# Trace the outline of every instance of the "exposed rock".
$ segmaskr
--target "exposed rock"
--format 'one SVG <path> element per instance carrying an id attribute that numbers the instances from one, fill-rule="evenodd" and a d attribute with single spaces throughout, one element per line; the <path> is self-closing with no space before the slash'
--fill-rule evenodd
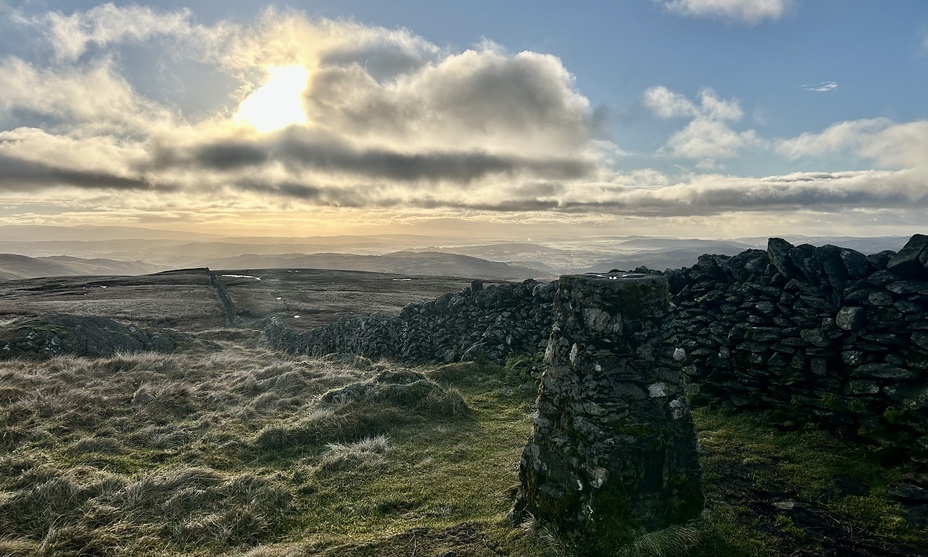
<path id="1" fill-rule="evenodd" d="M 123 324 L 107 318 L 64 314 L 49 314 L 38 317 L 14 320 L 0 327 L 0 359 L 17 357 L 29 359 L 45 358 L 65 354 L 89 357 L 106 357 L 122 352 L 136 352 L 147 351 L 170 352 L 181 347 L 196 344 L 207 345 L 177 331 L 168 330 L 154 331 Z"/>
<path id="2" fill-rule="evenodd" d="M 892 295 L 887 292 L 883 291 L 873 291 L 868 296 L 868 300 L 871 305 L 878 306 L 890 306 L 894 303 L 894 299 Z"/>

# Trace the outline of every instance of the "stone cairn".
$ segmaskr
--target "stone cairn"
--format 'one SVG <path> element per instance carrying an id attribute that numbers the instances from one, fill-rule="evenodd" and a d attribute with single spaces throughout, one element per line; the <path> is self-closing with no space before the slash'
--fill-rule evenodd
<path id="1" fill-rule="evenodd" d="M 513 516 L 519 520 L 529 515 L 581 546 L 590 555 L 606 554 L 639 534 L 681 523 L 699 516 L 704 502 L 692 420 L 682 386 L 680 369 L 685 353 L 676 347 L 671 327 L 667 281 L 661 276 L 612 273 L 604 275 L 577 275 L 560 277 L 554 303 L 554 323 L 545 354 L 545 370 L 540 387 L 532 433 L 521 458 L 520 476 L 521 490 Z"/>

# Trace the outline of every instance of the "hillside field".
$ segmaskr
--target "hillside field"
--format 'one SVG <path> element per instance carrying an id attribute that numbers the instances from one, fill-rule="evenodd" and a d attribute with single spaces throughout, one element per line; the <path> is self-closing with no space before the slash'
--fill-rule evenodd
<path id="1" fill-rule="evenodd" d="M 175 353 L 127 353 L 98 358 L 61 355 L 42 360 L 0 360 L 0 556 L 140 555 L 258 556 L 583 556 L 585 551 L 535 523 L 513 525 L 508 517 L 518 485 L 519 456 L 529 433 L 540 364 L 532 358 L 511 359 L 506 366 L 466 363 L 413 368 L 346 355 L 308 358 L 277 353 L 266 348 L 256 317 L 238 327 L 223 326 L 221 306 L 206 282 L 160 276 L 166 297 L 180 291 L 212 310 L 208 319 L 197 317 L 195 307 L 179 301 L 157 304 L 157 288 L 147 281 L 144 326 L 173 326 L 202 341 Z M 701 520 L 675 529 L 641 536 L 632 547 L 618 548 L 615 555 L 768 556 L 908 556 L 928 554 L 928 529 L 915 527 L 891 496 L 889 485 L 922 476 L 914 467 L 881 468 L 864 447 L 854 447 L 818 430 L 783 432 L 765 425 L 761 416 L 734 417 L 703 407 L 695 411 L 708 507 Z M 116 285 L 100 280 L 70 290 L 53 281 L 35 282 L 42 295 L 21 281 L 0 285 L 0 301 L 33 296 L 31 311 L 103 308 L 104 316 L 130 322 L 133 311 L 119 304 Z M 326 287 L 344 294 L 304 298 L 300 303 L 325 315 L 362 310 L 376 298 L 375 284 L 384 290 L 385 311 L 405 297 L 390 291 L 398 281 L 371 279 L 358 297 L 332 273 Z M 267 289 L 268 281 L 230 276 L 229 292 L 243 307 L 276 294 L 259 289 L 246 293 L 249 283 Z M 7 311 L 0 326 L 18 316 Z"/>

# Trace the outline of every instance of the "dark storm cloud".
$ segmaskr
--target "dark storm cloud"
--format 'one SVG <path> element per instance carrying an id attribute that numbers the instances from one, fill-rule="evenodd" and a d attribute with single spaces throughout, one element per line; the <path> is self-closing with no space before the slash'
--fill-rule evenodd
<path id="1" fill-rule="evenodd" d="M 85 189 L 98 189 L 136 191 L 175 191 L 177 187 L 155 184 L 144 178 L 123 177 L 101 172 L 61 168 L 25 160 L 0 154 L 0 191 L 28 191 L 63 186 L 67 186 Z"/>

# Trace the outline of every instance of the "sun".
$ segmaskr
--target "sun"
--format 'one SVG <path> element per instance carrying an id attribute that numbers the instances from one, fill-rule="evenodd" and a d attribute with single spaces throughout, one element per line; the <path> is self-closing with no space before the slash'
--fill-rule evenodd
<path id="1" fill-rule="evenodd" d="M 260 133 L 271 132 L 292 125 L 305 125 L 307 120 L 302 101 L 302 94 L 307 84 L 309 73 L 305 67 L 298 65 L 271 67 L 267 69 L 269 76 L 266 82 L 242 101 L 233 119 L 237 123 L 250 126 Z"/>

